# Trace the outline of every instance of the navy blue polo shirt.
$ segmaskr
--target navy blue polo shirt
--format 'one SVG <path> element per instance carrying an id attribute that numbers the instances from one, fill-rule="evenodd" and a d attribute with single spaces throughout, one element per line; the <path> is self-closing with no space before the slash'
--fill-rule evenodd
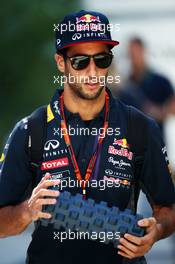
<path id="1" fill-rule="evenodd" d="M 35 177 L 36 185 L 46 172 L 50 172 L 53 178 L 70 179 L 75 180 L 75 176 L 71 160 L 63 137 L 60 137 L 59 128 L 59 112 L 58 103 L 61 90 L 56 90 L 55 94 L 47 108 L 47 132 L 43 152 L 43 159 L 35 176 L 32 173 L 30 165 L 30 158 L 28 154 L 28 119 L 26 118 L 17 123 L 8 140 L 1 158 L 0 173 L 0 206 L 14 205 L 18 204 L 24 200 L 24 193 Z M 110 100 L 109 129 L 107 135 L 104 139 L 98 158 L 96 162 L 91 181 L 104 182 L 109 180 L 119 184 L 112 187 L 103 189 L 104 186 L 93 187 L 89 187 L 87 191 L 88 197 L 93 198 L 98 202 L 102 200 L 108 202 L 109 206 L 116 206 L 123 210 L 127 207 L 130 201 L 132 193 L 132 187 L 135 179 L 134 168 L 134 154 L 127 141 L 127 127 L 126 106 L 119 101 L 114 99 L 107 88 Z M 88 240 L 67 240 L 62 243 L 54 240 L 53 231 L 52 226 L 46 227 L 37 226 L 32 236 L 32 241 L 28 250 L 28 263 L 48 263 L 48 261 L 61 264 L 74 263 L 82 263 L 82 258 L 84 263 L 94 263 L 99 262 L 102 264 L 107 262 L 114 263 L 122 263 L 122 259 L 112 245 L 106 245 L 102 243 Z M 168 160 L 165 146 L 160 135 L 159 129 L 152 119 L 144 117 L 147 125 L 147 144 L 145 148 L 143 167 L 138 180 L 141 187 L 146 194 L 148 198 L 152 203 L 164 205 L 172 205 L 175 201 L 175 192 L 168 167 Z M 101 111 L 93 120 L 87 121 L 83 121 L 78 113 L 72 113 L 65 109 L 67 124 L 78 133 L 70 134 L 72 144 L 81 173 L 84 175 L 90 159 L 96 146 L 100 128 L 103 128 L 105 106 Z M 72 192 L 81 192 L 80 187 L 68 188 Z M 88 128 L 87 134 L 80 134 L 80 128 Z M 139 125 L 138 123 L 137 134 L 139 130 Z"/>

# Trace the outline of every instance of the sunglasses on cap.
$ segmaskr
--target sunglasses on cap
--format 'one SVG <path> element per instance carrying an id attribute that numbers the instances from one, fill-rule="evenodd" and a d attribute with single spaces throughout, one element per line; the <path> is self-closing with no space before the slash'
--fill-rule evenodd
<path id="1" fill-rule="evenodd" d="M 71 63 L 71 66 L 76 70 L 80 70 L 84 69 L 89 65 L 91 57 L 92 58 L 93 58 L 95 65 L 99 68 L 103 69 L 108 68 L 111 64 L 113 57 L 112 51 L 108 53 L 101 53 L 93 55 L 78 55 L 70 56 L 72 57 L 67 56 L 67 59 L 68 57 Z"/>

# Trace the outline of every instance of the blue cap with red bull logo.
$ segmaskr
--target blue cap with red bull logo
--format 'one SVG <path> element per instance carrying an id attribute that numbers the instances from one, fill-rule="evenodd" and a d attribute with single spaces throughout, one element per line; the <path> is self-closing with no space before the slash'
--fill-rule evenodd
<path id="1" fill-rule="evenodd" d="M 108 18 L 103 14 L 98 12 L 81 10 L 80 12 L 70 14 L 64 17 L 63 22 L 59 23 L 56 29 L 56 50 L 58 51 L 81 43 L 92 42 L 92 41 L 101 42 L 110 45 L 111 48 L 119 44 L 119 42 L 111 39 L 111 29 Z"/>

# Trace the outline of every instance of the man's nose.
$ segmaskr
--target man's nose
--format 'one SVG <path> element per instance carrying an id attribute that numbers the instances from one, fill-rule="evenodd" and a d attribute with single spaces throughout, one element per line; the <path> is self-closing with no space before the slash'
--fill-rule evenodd
<path id="1" fill-rule="evenodd" d="M 95 63 L 93 58 L 90 58 L 90 62 L 87 69 L 89 77 L 90 76 L 96 76 L 97 71 L 97 67 Z"/>

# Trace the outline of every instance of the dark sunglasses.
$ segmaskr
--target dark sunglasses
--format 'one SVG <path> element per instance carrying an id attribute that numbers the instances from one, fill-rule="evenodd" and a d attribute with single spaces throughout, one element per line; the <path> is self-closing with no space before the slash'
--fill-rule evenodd
<path id="1" fill-rule="evenodd" d="M 72 57 L 67 56 L 68 59 L 69 57 L 72 67 L 76 70 L 80 70 L 85 69 L 89 64 L 92 57 L 94 61 L 96 66 L 99 68 L 105 69 L 106 68 L 110 66 L 113 58 L 113 56 L 112 52 L 108 52 L 110 53 L 101 53 L 93 55 L 80 55 L 70 56 Z"/>

